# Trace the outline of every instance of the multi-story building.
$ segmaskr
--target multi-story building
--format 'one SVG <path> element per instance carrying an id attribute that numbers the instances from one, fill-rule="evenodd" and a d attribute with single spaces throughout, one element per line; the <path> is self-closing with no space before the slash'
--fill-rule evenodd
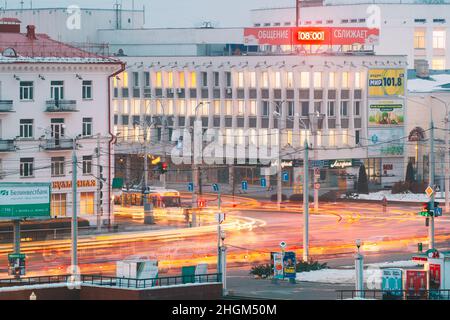
<path id="1" fill-rule="evenodd" d="M 139 184 L 142 179 L 142 161 L 134 163 L 143 153 L 144 136 L 151 155 L 170 157 L 180 144 L 178 129 L 192 128 L 195 118 L 201 119 L 203 129 L 215 129 L 223 133 L 228 141 L 233 136 L 235 145 L 244 147 L 245 153 L 236 154 L 235 158 L 244 159 L 243 163 L 237 163 L 239 174 L 230 172 L 233 168 L 226 165 L 203 166 L 202 171 L 209 182 L 229 182 L 229 176 L 242 176 L 250 183 L 259 183 L 261 165 L 248 163 L 258 156 L 249 152 L 249 145 L 256 144 L 260 147 L 277 144 L 278 128 L 281 132 L 281 158 L 286 171 L 291 171 L 289 186 L 295 186 L 302 170 L 295 163 L 302 159 L 305 138 L 315 151 L 310 153 L 310 159 L 327 160 L 316 164 L 322 169 L 321 180 L 323 186 L 353 188 L 354 177 L 361 162 L 365 162 L 372 181 L 379 185 L 389 185 L 402 179 L 404 174 L 404 155 L 403 150 L 405 109 L 406 61 L 405 56 L 341 55 L 289 56 L 272 55 L 266 56 L 204 57 L 126 57 L 127 70 L 113 80 L 113 96 L 114 130 L 119 138 L 116 147 L 116 170 L 125 176 L 127 183 Z M 173 182 L 187 182 L 192 180 L 189 165 L 175 165 L 171 162 L 167 180 Z M 373 80 L 383 79 L 395 77 L 396 85 L 371 84 Z M 384 120 L 380 118 L 382 108 L 391 109 Z M 317 130 L 312 130 L 315 114 L 319 114 Z M 147 122 L 147 126 L 142 125 L 143 120 Z"/>
<path id="2" fill-rule="evenodd" d="M 111 210 L 111 180 L 113 173 L 113 165 L 110 128 L 113 117 L 109 111 L 109 77 L 122 69 L 122 63 L 114 60 L 89 53 L 50 39 L 47 35 L 35 33 L 35 26 L 29 25 L 25 34 L 20 33 L 20 21 L 14 18 L 2 18 L 0 22 L 0 182 L 51 182 L 52 189 L 51 202 L 51 217 L 72 216 L 72 152 L 75 146 L 78 162 L 78 173 L 77 178 L 79 209 L 79 216 L 88 220 L 93 224 L 109 221 Z"/>

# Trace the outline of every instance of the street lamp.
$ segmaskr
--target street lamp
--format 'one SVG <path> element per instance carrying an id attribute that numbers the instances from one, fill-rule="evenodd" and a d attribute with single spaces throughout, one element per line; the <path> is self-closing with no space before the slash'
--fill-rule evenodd
<path id="1" fill-rule="evenodd" d="M 283 116 L 282 105 L 287 101 L 283 100 L 285 101 L 282 101 L 278 104 L 274 103 L 276 108 L 279 110 L 274 110 L 273 115 L 279 119 L 278 128 L 278 149 L 277 172 L 277 205 L 279 211 L 281 209 L 282 195 L 282 176 L 281 155 L 282 145 L 281 147 L 282 140 L 281 138 L 284 127 L 283 122 L 284 121 Z"/>
<path id="2" fill-rule="evenodd" d="M 322 114 L 318 111 L 309 114 L 311 126 L 311 130 L 313 135 L 313 157 L 314 161 L 318 161 L 317 134 L 319 125 L 319 121 L 324 118 L 324 114 Z M 314 211 L 317 212 L 319 208 L 319 191 L 320 190 L 315 187 L 314 188 Z M 314 181 L 314 185 L 315 184 L 317 183 L 319 179 L 319 175 L 316 174 L 315 169 L 314 171 L 313 177 Z"/>
<path id="3" fill-rule="evenodd" d="M 356 296 L 360 298 L 364 298 L 364 294 L 363 290 L 364 290 L 363 266 L 363 262 L 364 256 L 360 253 L 360 249 L 362 242 L 359 238 L 355 242 L 357 248 L 357 252 L 354 257 L 355 259 L 355 264 L 356 280 L 355 282 Z"/>

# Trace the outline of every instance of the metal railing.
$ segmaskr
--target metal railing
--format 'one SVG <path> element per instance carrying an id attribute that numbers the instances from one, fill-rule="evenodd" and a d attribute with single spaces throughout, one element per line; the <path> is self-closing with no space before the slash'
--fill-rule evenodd
<path id="1" fill-rule="evenodd" d="M 383 300 L 450 300 L 450 290 L 436 289 L 432 289 L 428 290 L 397 290 L 393 291 L 381 290 L 336 290 L 337 294 L 337 299 L 342 300 L 360 298 L 366 299 Z"/>
<path id="2" fill-rule="evenodd" d="M 0 112 L 11 112 L 13 109 L 13 100 L 0 100 Z"/>
<path id="3" fill-rule="evenodd" d="M 4 140 L 0 139 L 0 152 L 16 151 L 15 150 L 14 140 Z"/>
<path id="4" fill-rule="evenodd" d="M 56 139 L 52 138 L 54 139 L 49 139 L 45 140 L 45 142 L 42 146 L 43 149 L 48 150 L 65 150 L 72 149 L 73 147 L 73 139 L 62 138 L 60 139 Z"/>
<path id="5" fill-rule="evenodd" d="M 76 112 L 77 110 L 76 108 L 77 104 L 76 100 L 50 100 L 46 101 L 46 112 Z"/>
<path id="6" fill-rule="evenodd" d="M 183 276 L 175 276 L 161 277 L 146 279 L 124 278 L 100 275 L 80 275 L 78 280 L 83 284 L 99 286 L 107 286 L 125 288 L 142 289 L 155 287 L 174 286 L 193 283 L 197 284 L 214 283 L 221 283 L 221 274 L 217 273 L 213 273 L 211 274 L 207 274 Z M 0 286 L 17 286 L 62 283 L 71 283 L 71 275 L 57 275 L 55 276 L 45 276 L 31 277 L 16 279 L 12 278 L 4 279 L 0 279 Z"/>
<path id="7" fill-rule="evenodd" d="M 22 238 L 32 238 L 28 241 L 51 240 L 57 240 L 66 239 L 69 235 L 70 237 L 71 227 L 65 228 L 58 228 L 36 229 L 22 229 L 21 232 Z M 14 237 L 14 232 L 7 230 L 5 231 L 0 231 L 0 243 L 10 243 Z M 81 234 L 91 235 L 99 233 L 95 227 L 78 227 L 78 231 L 82 231 Z M 1 171 L 0 173 L 0 180 L 1 178 Z"/>

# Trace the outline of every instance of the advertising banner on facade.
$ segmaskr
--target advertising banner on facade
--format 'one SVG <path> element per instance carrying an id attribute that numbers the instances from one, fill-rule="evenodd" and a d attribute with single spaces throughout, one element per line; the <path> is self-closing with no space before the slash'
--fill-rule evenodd
<path id="1" fill-rule="evenodd" d="M 382 272 L 382 288 L 384 295 L 397 296 L 402 296 L 403 285 L 402 278 L 402 273 L 403 273 L 402 269 L 394 268 L 389 268 L 387 269 L 383 269 Z"/>
<path id="2" fill-rule="evenodd" d="M 427 283 L 427 271 L 419 270 L 406 270 L 406 276 L 405 285 L 406 295 L 407 299 L 415 299 L 426 298 L 427 294 L 426 295 Z"/>
<path id="3" fill-rule="evenodd" d="M 295 279 L 296 277 L 296 257 L 295 252 L 285 252 L 284 255 L 283 260 L 284 274 L 284 278 L 291 279 Z"/>
<path id="4" fill-rule="evenodd" d="M 282 253 L 278 252 L 273 252 L 272 251 L 271 256 L 273 271 L 273 275 L 274 279 L 283 279 L 284 275 L 283 274 L 283 262 Z"/>
<path id="5" fill-rule="evenodd" d="M 0 219 L 11 219 L 34 218 L 50 218 L 50 200 L 51 194 L 50 187 L 50 183 L 0 183 Z"/>
<path id="6" fill-rule="evenodd" d="M 369 100 L 369 127 L 401 126 L 405 125 L 404 124 L 404 104 L 402 100 Z"/>
<path id="7" fill-rule="evenodd" d="M 266 28 L 244 28 L 244 44 L 249 45 L 351 45 L 355 44 L 366 45 L 375 45 L 379 43 L 379 29 L 374 28 L 354 27 L 270 27 Z"/>
<path id="8" fill-rule="evenodd" d="M 369 128 L 368 155 L 370 157 L 402 156 L 404 152 L 404 127 L 394 127 L 392 128 Z"/>
<path id="9" fill-rule="evenodd" d="M 395 96 L 404 95 L 405 91 L 405 81 L 406 83 L 405 69 L 390 69 L 386 68 L 384 69 L 370 69 L 368 73 L 368 89 L 370 97 L 376 97 Z"/>

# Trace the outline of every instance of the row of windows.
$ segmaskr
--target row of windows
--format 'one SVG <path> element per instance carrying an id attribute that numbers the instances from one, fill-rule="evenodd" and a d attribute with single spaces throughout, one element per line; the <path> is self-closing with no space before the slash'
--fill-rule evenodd
<path id="1" fill-rule="evenodd" d="M 299 21 L 299 25 L 303 24 L 304 25 L 312 25 L 333 24 L 335 20 L 329 19 L 327 20 L 317 20 L 313 21 L 311 20 Z M 285 23 L 277 22 L 271 23 L 267 22 L 265 23 L 255 23 L 253 27 L 262 27 L 260 26 L 269 27 L 271 26 L 278 27 L 282 25 L 287 26 L 296 25 L 292 22 L 283 22 Z M 347 19 L 341 19 L 340 22 L 341 24 L 354 23 L 366 23 L 366 18 L 349 18 Z M 446 23 L 446 19 L 442 18 L 434 18 L 431 22 L 441 24 Z M 414 19 L 414 23 L 420 23 L 422 24 L 427 22 L 427 19 L 418 19 Z"/>
<path id="2" fill-rule="evenodd" d="M 67 193 L 55 193 L 51 195 L 51 217 L 65 217 L 67 214 L 67 207 L 68 203 L 67 198 Z M 93 215 L 95 212 L 95 192 L 81 192 L 79 195 L 79 215 Z"/>
<path id="3" fill-rule="evenodd" d="M 34 100 L 35 89 L 34 88 L 34 81 L 20 81 L 20 89 L 19 96 L 21 101 L 30 101 Z M 52 100 L 64 100 L 64 81 L 51 81 L 50 96 Z M 93 82 L 89 80 L 82 80 L 82 86 L 81 91 L 82 99 L 88 100 L 93 99 Z"/>
<path id="4" fill-rule="evenodd" d="M 19 138 L 30 139 L 34 138 L 34 119 L 19 119 Z M 51 135 L 53 138 L 56 132 L 62 136 L 64 136 L 64 119 L 60 118 L 51 119 Z M 82 137 L 88 137 L 93 136 L 93 119 L 90 117 L 82 118 Z"/>
<path id="5" fill-rule="evenodd" d="M 432 33 L 432 48 L 435 49 L 445 49 L 446 45 L 446 31 L 444 30 L 433 30 Z M 417 49 L 425 49 L 426 47 L 426 30 L 424 29 L 416 29 L 414 32 L 414 48 Z"/>
<path id="6" fill-rule="evenodd" d="M 223 81 L 219 72 L 212 72 L 212 80 L 207 72 L 200 72 L 201 87 L 207 87 L 211 84 L 215 87 L 220 87 L 222 82 L 227 87 L 232 87 L 232 75 L 236 76 L 236 87 L 241 88 L 247 87 L 256 88 L 258 82 L 260 87 L 268 89 L 270 81 L 273 88 L 282 88 L 282 86 L 289 88 L 294 88 L 294 72 L 289 71 L 284 73 L 277 71 L 272 73 L 272 79 L 270 79 L 269 72 L 265 71 L 261 72 L 259 80 L 255 71 L 250 71 L 247 78 L 245 72 L 237 72 L 233 74 L 225 71 Z M 185 71 L 176 72 L 178 81 L 175 81 L 174 72 L 168 72 L 156 71 L 154 77 L 154 87 L 159 88 L 165 87 L 172 88 L 174 87 L 181 88 L 186 88 Z M 324 76 L 323 72 L 313 72 L 303 71 L 299 73 L 300 75 L 300 83 L 297 87 L 304 88 L 310 88 L 312 83 L 313 88 L 322 88 L 324 85 Z M 348 88 L 351 86 L 350 79 L 350 72 L 341 72 L 339 80 L 337 72 L 328 72 L 328 88 L 335 88 L 340 80 L 341 88 Z M 113 87 L 118 88 L 118 80 L 122 79 L 122 87 L 129 88 L 128 72 L 123 72 L 120 77 L 114 79 Z M 362 72 L 354 72 L 353 83 L 354 87 L 358 89 L 362 87 Z M 188 88 L 197 88 L 197 72 L 189 72 L 189 79 Z M 133 81 L 132 86 L 137 89 L 141 85 L 139 72 L 132 72 Z M 143 72 L 144 82 L 144 87 L 151 87 L 151 75 L 149 71 Z"/>
<path id="7" fill-rule="evenodd" d="M 66 157 L 51 157 L 51 176 L 55 177 L 66 176 Z M 20 177 L 26 178 L 29 177 L 34 177 L 35 166 L 34 163 L 34 158 L 20 158 Z M 82 156 L 82 173 L 86 175 L 92 174 L 93 160 L 93 156 Z"/>
<path id="8" fill-rule="evenodd" d="M 206 116 L 210 114 L 218 116 L 221 115 L 221 101 L 215 100 L 210 104 L 204 104 L 197 109 L 198 103 L 197 100 L 192 100 L 187 109 L 185 100 L 179 100 L 177 104 L 178 108 L 174 108 L 174 100 L 168 100 L 164 108 L 162 102 L 158 100 L 155 105 L 146 104 L 144 112 L 141 112 L 141 105 L 140 100 L 133 100 L 131 111 L 128 102 L 126 99 L 120 111 L 118 102 L 114 103 L 115 125 L 118 121 L 117 118 L 120 113 L 122 116 L 122 124 L 128 124 L 130 111 L 133 117 L 138 117 L 142 114 L 151 115 L 177 115 L 182 116 L 195 115 L 197 110 L 197 115 Z M 246 109 L 249 116 L 257 116 L 257 100 L 249 100 L 247 105 L 244 100 L 238 100 L 234 107 L 231 100 L 226 100 L 224 106 L 224 115 L 229 116 L 237 115 L 242 116 L 246 114 Z M 313 101 L 313 108 L 314 112 L 325 113 L 330 117 L 336 116 L 336 101 L 329 100 L 325 111 L 323 101 Z M 264 99 L 259 107 L 261 116 L 266 117 L 270 116 L 271 103 Z M 346 117 L 350 115 L 350 100 L 341 100 L 340 105 L 340 115 Z M 300 106 L 299 115 L 306 118 L 310 113 L 309 109 L 310 101 L 300 101 Z M 285 105 L 287 116 L 295 116 L 295 111 L 294 101 L 286 101 Z M 361 116 L 361 100 L 355 100 L 353 106 L 353 111 L 355 116 Z M 284 105 L 282 101 L 273 101 L 272 106 L 277 109 L 282 113 Z M 140 121 L 134 121 L 130 124 Z"/>

